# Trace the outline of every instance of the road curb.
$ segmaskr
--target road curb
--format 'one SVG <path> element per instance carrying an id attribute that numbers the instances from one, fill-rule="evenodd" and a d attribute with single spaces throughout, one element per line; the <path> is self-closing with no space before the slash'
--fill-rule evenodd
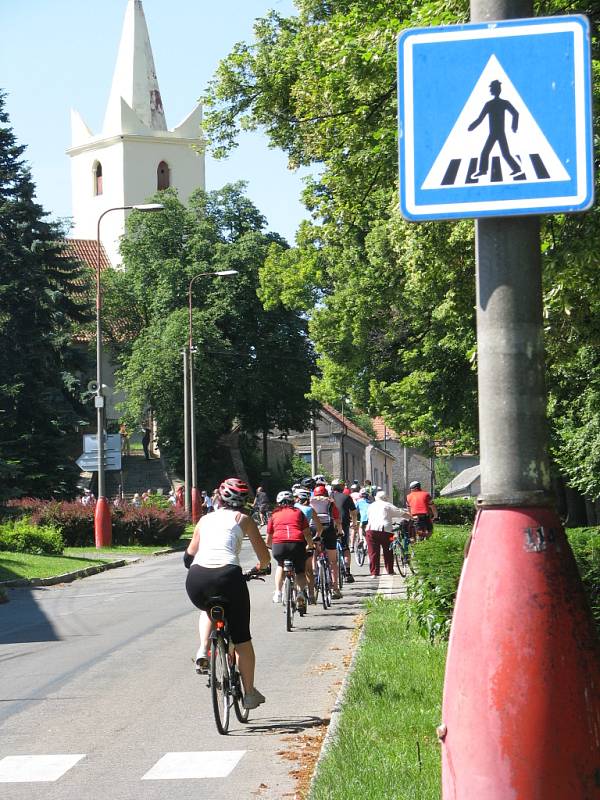
<path id="1" fill-rule="evenodd" d="M 16 588 L 30 586 L 49 586 L 61 583 L 66 583 L 111 569 L 122 567 L 140 560 L 138 558 L 127 560 L 121 560 L 104 564 L 91 566 L 83 569 L 61 575 L 45 578 L 19 579 L 8 581 L 0 582 L 0 588 Z"/>
<path id="2" fill-rule="evenodd" d="M 356 660 L 365 636 L 365 628 L 366 616 L 365 614 L 360 634 L 356 642 L 353 654 L 330 715 L 330 722 L 325 736 L 322 743 L 318 758 L 316 762 L 308 789 L 307 800 L 310 800 L 319 769 L 324 758 L 332 744 L 335 737 L 340 720 L 344 701 L 347 693 L 351 677 L 353 673 Z M 388 584 L 393 584 L 393 576 L 384 575 L 380 580 L 376 591 L 374 595 L 382 594 L 383 590 L 391 588 Z M 392 577 L 392 581 L 388 580 Z"/>

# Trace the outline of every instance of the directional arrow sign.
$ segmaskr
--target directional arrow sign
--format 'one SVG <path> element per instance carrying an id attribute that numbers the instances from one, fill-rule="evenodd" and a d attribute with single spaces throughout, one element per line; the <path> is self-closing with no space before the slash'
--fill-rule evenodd
<path id="1" fill-rule="evenodd" d="M 508 20 L 491 23 L 403 31 L 398 40 L 399 99 L 400 206 L 403 216 L 412 220 L 515 215 L 583 211 L 593 203 L 593 170 L 589 23 L 584 16 Z"/>
<path id="2" fill-rule="evenodd" d="M 93 472 L 98 470 L 98 458 L 97 453 L 85 452 L 76 461 L 77 464 L 82 471 L 89 472 Z M 103 461 L 105 471 L 119 471 L 121 468 L 121 462 L 120 455 L 111 454 L 104 457 Z"/>

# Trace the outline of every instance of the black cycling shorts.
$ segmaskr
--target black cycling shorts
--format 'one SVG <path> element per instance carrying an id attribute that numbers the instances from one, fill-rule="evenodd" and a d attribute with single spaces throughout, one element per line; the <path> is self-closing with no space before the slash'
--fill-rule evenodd
<path id="1" fill-rule="evenodd" d="M 336 550 L 337 530 L 334 524 L 323 528 L 321 536 L 322 546 L 327 550 Z"/>
<path id="2" fill-rule="evenodd" d="M 295 541 L 289 541 L 278 543 L 273 543 L 272 548 L 272 553 L 273 557 L 277 562 L 279 566 L 283 566 L 285 559 L 293 562 L 296 574 L 303 574 L 305 570 L 306 554 L 306 541 L 304 540 L 299 542 Z"/>
<path id="3" fill-rule="evenodd" d="M 423 514 L 417 514 L 416 517 L 415 523 L 417 530 L 422 533 L 424 531 L 431 535 L 433 529 L 433 525 L 431 519 L 429 515 Z"/>
<path id="4" fill-rule="evenodd" d="M 247 582 L 244 578 L 241 567 L 234 565 L 228 565 L 216 568 L 208 568 L 193 564 L 189 570 L 186 582 L 186 590 L 190 599 L 195 606 L 205 611 L 209 610 L 209 598 L 219 596 L 227 598 L 228 602 L 223 604 L 231 638 L 234 644 L 240 644 L 251 640 L 250 627 L 250 600 Z"/>

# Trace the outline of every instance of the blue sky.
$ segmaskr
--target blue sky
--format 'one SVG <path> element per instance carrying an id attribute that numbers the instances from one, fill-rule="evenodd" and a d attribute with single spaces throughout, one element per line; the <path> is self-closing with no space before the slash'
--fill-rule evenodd
<path id="1" fill-rule="evenodd" d="M 0 0 L 0 28 L 3 37 L 0 52 L 0 88 L 7 92 L 6 108 L 19 143 L 27 145 L 26 158 L 30 164 L 39 202 L 55 217 L 68 217 L 71 213 L 70 166 L 65 151 L 70 144 L 70 107 L 77 109 L 94 134 L 100 130 L 109 93 L 127 0 Z M 220 4 L 203 0 L 143 0 L 168 126 L 174 127 L 190 112 L 214 73 L 220 59 L 226 56 L 235 42 L 252 40 L 254 19 L 273 9 L 285 15 L 294 13 L 293 0 L 221 0 Z M 269 228 L 283 234 L 291 244 L 299 221 L 307 215 L 300 202 L 301 176 L 288 170 L 284 153 L 268 148 L 266 138 L 260 134 L 245 134 L 239 147 L 227 161 L 216 162 L 207 156 L 207 189 L 214 189 L 239 178 L 248 181 L 248 194 L 268 220 Z"/>

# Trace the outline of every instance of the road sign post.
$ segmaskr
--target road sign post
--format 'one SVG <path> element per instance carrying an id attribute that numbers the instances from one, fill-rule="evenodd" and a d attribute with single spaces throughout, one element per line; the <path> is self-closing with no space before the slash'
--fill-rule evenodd
<path id="1" fill-rule="evenodd" d="M 399 38 L 401 212 L 410 220 L 476 217 L 478 375 L 481 471 L 479 508 L 458 591 L 448 653 L 440 734 L 444 800 L 481 797 L 489 800 L 589 798 L 600 796 L 600 648 L 573 556 L 552 502 L 546 430 L 539 219 L 525 214 L 583 210 L 593 202 L 589 90 L 589 47 L 586 21 L 579 18 L 496 21 L 533 12 L 527 0 L 471 0 L 473 26 L 464 26 L 428 31 L 408 31 Z M 433 69 L 435 48 L 441 43 L 446 52 Z M 526 45 L 527 27 L 536 30 Z"/>

